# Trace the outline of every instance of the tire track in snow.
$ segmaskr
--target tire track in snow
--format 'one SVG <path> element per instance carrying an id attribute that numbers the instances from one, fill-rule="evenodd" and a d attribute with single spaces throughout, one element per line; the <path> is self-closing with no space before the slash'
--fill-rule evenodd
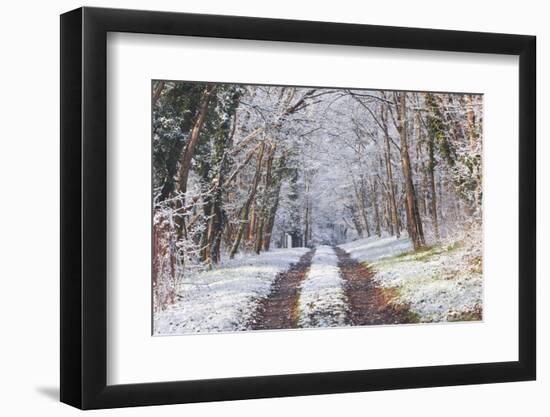
<path id="1" fill-rule="evenodd" d="M 368 325 L 391 324 L 400 324 L 416 322 L 415 316 L 404 306 L 397 306 L 390 303 L 390 301 L 395 295 L 391 289 L 385 289 L 378 286 L 372 278 L 374 274 L 364 265 L 352 258 L 349 253 L 339 247 L 335 247 L 335 251 L 338 257 L 338 265 L 341 271 L 341 275 L 345 282 L 344 286 L 350 309 L 349 320 L 352 326 Z"/>
<path id="2" fill-rule="evenodd" d="M 292 264 L 288 270 L 278 275 L 273 284 L 270 294 L 259 303 L 256 313 L 249 327 L 254 330 L 264 330 L 287 329 L 296 328 L 297 324 L 296 309 L 298 304 L 299 288 L 300 284 L 308 272 L 316 249 L 313 249 L 302 256 L 296 264 Z"/>

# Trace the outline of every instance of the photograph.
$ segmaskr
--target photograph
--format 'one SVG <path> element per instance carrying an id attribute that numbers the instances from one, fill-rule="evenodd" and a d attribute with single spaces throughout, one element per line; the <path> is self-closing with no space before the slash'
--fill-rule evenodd
<path id="1" fill-rule="evenodd" d="M 483 319 L 483 166 L 483 95 L 477 93 L 412 91 L 240 84 L 213 82 L 153 80 L 151 91 L 152 127 L 152 335 L 161 336 L 222 332 L 476 321 Z"/>

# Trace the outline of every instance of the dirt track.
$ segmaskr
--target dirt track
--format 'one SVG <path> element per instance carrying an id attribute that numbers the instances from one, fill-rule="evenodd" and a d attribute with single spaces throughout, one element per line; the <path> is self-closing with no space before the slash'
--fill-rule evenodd
<path id="1" fill-rule="evenodd" d="M 288 271 L 279 274 L 276 278 L 270 294 L 260 302 L 253 322 L 250 327 L 255 330 L 260 330 L 289 329 L 297 327 L 297 308 L 299 293 L 299 286 L 309 270 L 315 250 L 313 249 L 301 257 L 298 263 L 291 265 Z"/>
<path id="2" fill-rule="evenodd" d="M 333 247 L 338 259 L 338 266 L 340 270 L 340 275 L 344 282 L 344 289 L 348 304 L 348 316 L 346 320 L 347 325 L 355 326 L 406 323 L 415 322 L 415 317 L 405 306 L 397 307 L 390 303 L 394 295 L 393 290 L 378 287 L 372 278 L 373 274 L 366 266 L 351 258 L 349 253 L 338 247 Z M 261 300 L 250 326 L 254 330 L 292 329 L 298 327 L 298 301 L 300 294 L 300 285 L 306 276 L 310 268 L 315 249 L 313 249 L 304 255 L 284 273 L 280 273 L 276 278 L 269 296 Z"/>
<path id="3" fill-rule="evenodd" d="M 410 323 L 415 321 L 414 316 L 404 307 L 396 307 L 389 302 L 394 296 L 393 291 L 391 290 L 378 287 L 372 278 L 373 274 L 367 267 L 350 257 L 349 253 L 336 246 L 334 249 L 338 257 L 338 265 L 340 269 L 340 273 L 345 282 L 345 290 L 349 305 L 349 324 L 355 326 L 406 323 Z"/>

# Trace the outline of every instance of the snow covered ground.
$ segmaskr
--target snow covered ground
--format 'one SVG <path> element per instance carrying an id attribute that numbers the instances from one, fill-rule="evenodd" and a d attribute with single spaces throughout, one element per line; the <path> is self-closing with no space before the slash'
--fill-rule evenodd
<path id="1" fill-rule="evenodd" d="M 481 245 L 464 245 L 460 244 L 435 246 L 422 251 L 413 252 L 408 238 L 374 237 L 341 245 L 356 261 L 367 262 L 374 274 L 373 279 L 382 287 L 395 289 L 395 297 L 389 302 L 407 305 L 420 322 L 433 322 L 479 318 L 482 306 Z M 225 261 L 213 271 L 200 273 L 180 283 L 177 302 L 167 310 L 154 313 L 154 335 L 161 335 L 238 331 L 247 329 L 261 299 L 268 296 L 277 274 L 288 270 L 291 264 L 298 262 L 301 256 L 308 252 L 307 247 L 275 250 Z M 349 308 L 336 254 L 330 246 L 321 246 L 316 249 L 309 271 L 299 287 L 299 297 L 297 303 L 297 323 L 299 327 L 337 327 L 346 325 Z"/>
<path id="2" fill-rule="evenodd" d="M 287 270 L 291 263 L 296 263 L 303 254 L 307 253 L 309 249 L 303 248 L 294 248 L 290 249 L 276 249 L 256 255 L 244 256 L 225 262 L 212 271 L 200 273 L 190 281 L 185 281 L 180 284 L 179 301 L 165 312 L 155 312 L 153 327 L 155 335 L 167 335 L 210 332 L 221 332 L 245 330 L 256 309 L 258 301 L 269 294 L 271 286 L 277 274 Z"/>
<path id="3" fill-rule="evenodd" d="M 375 238 L 363 239 L 340 246 L 350 253 L 352 257 L 360 261 L 368 262 L 369 266 L 375 273 L 374 280 L 382 287 L 396 288 L 398 296 L 393 302 L 407 304 L 412 312 L 417 314 L 420 322 L 435 322 L 462 319 L 472 312 L 481 311 L 483 294 L 483 283 L 481 271 L 481 245 L 462 246 L 461 244 L 437 246 L 427 250 L 414 253 L 407 238 L 396 239 L 390 237 L 381 239 Z"/>
<path id="4" fill-rule="evenodd" d="M 344 326 L 347 312 L 347 302 L 344 291 L 343 285 L 343 281 L 340 275 L 337 256 L 332 248 L 327 245 L 318 247 L 312 260 L 311 268 L 300 286 L 300 294 L 298 304 L 299 312 L 298 325 L 301 327 L 325 327 Z"/>
<path id="5" fill-rule="evenodd" d="M 392 236 L 381 237 L 373 236 L 374 237 L 365 238 L 344 244 L 338 246 L 351 254 L 351 257 L 357 261 L 370 263 L 386 257 L 395 256 L 413 249 L 410 239 L 407 237 L 402 237 L 398 239 Z"/>

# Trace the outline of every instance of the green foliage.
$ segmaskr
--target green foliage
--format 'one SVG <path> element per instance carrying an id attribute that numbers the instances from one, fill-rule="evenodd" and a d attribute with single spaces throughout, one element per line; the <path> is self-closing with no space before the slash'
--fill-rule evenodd
<path id="1" fill-rule="evenodd" d="M 200 101 L 206 85 L 202 83 L 175 83 L 165 82 L 164 90 L 157 103 L 153 103 L 152 125 L 153 135 L 152 152 L 153 174 L 153 186 L 155 199 L 158 204 L 168 198 L 174 189 L 178 161 L 182 150 L 186 144 L 200 105 Z M 153 90 L 157 88 L 159 81 L 154 81 Z"/>
<path id="2" fill-rule="evenodd" d="M 449 166 L 451 174 L 450 179 L 457 193 L 470 207 L 474 206 L 474 200 L 481 197 L 481 184 L 482 180 L 481 159 L 480 146 L 477 150 L 473 149 L 464 150 L 457 149 L 457 145 L 452 142 L 449 137 L 452 126 L 445 122 L 441 108 L 437 103 L 433 94 L 428 93 L 426 96 L 426 103 L 429 114 L 428 119 L 429 131 L 433 138 L 435 147 L 438 153 Z M 475 132 L 475 137 L 479 139 L 479 132 Z"/>
<path id="3" fill-rule="evenodd" d="M 428 93 L 426 96 L 426 102 L 429 112 L 428 122 L 429 128 L 429 134 L 431 134 L 434 139 L 434 143 L 439 153 L 451 168 L 454 165 L 455 151 L 447 137 L 447 133 L 449 128 L 444 121 L 442 114 L 432 94 Z"/>
<path id="4" fill-rule="evenodd" d="M 242 87 L 235 85 L 219 85 L 216 91 L 216 96 L 212 100 L 208 112 L 205 123 L 201 131 L 200 139 L 194 155 L 194 162 L 197 170 L 202 180 L 208 184 L 217 179 L 221 173 L 222 166 L 227 157 L 226 150 L 231 147 L 230 143 L 233 125 L 236 121 L 235 116 L 239 101 L 243 93 Z"/>
<path id="5" fill-rule="evenodd" d="M 428 262 L 434 259 L 434 258 L 443 254 L 447 255 L 460 249 L 464 246 L 462 241 L 456 241 L 448 245 L 442 245 L 426 246 L 418 250 L 413 250 L 401 253 L 397 255 L 381 259 L 380 261 L 376 262 L 376 266 L 389 266 L 397 263 L 415 261 Z"/>

